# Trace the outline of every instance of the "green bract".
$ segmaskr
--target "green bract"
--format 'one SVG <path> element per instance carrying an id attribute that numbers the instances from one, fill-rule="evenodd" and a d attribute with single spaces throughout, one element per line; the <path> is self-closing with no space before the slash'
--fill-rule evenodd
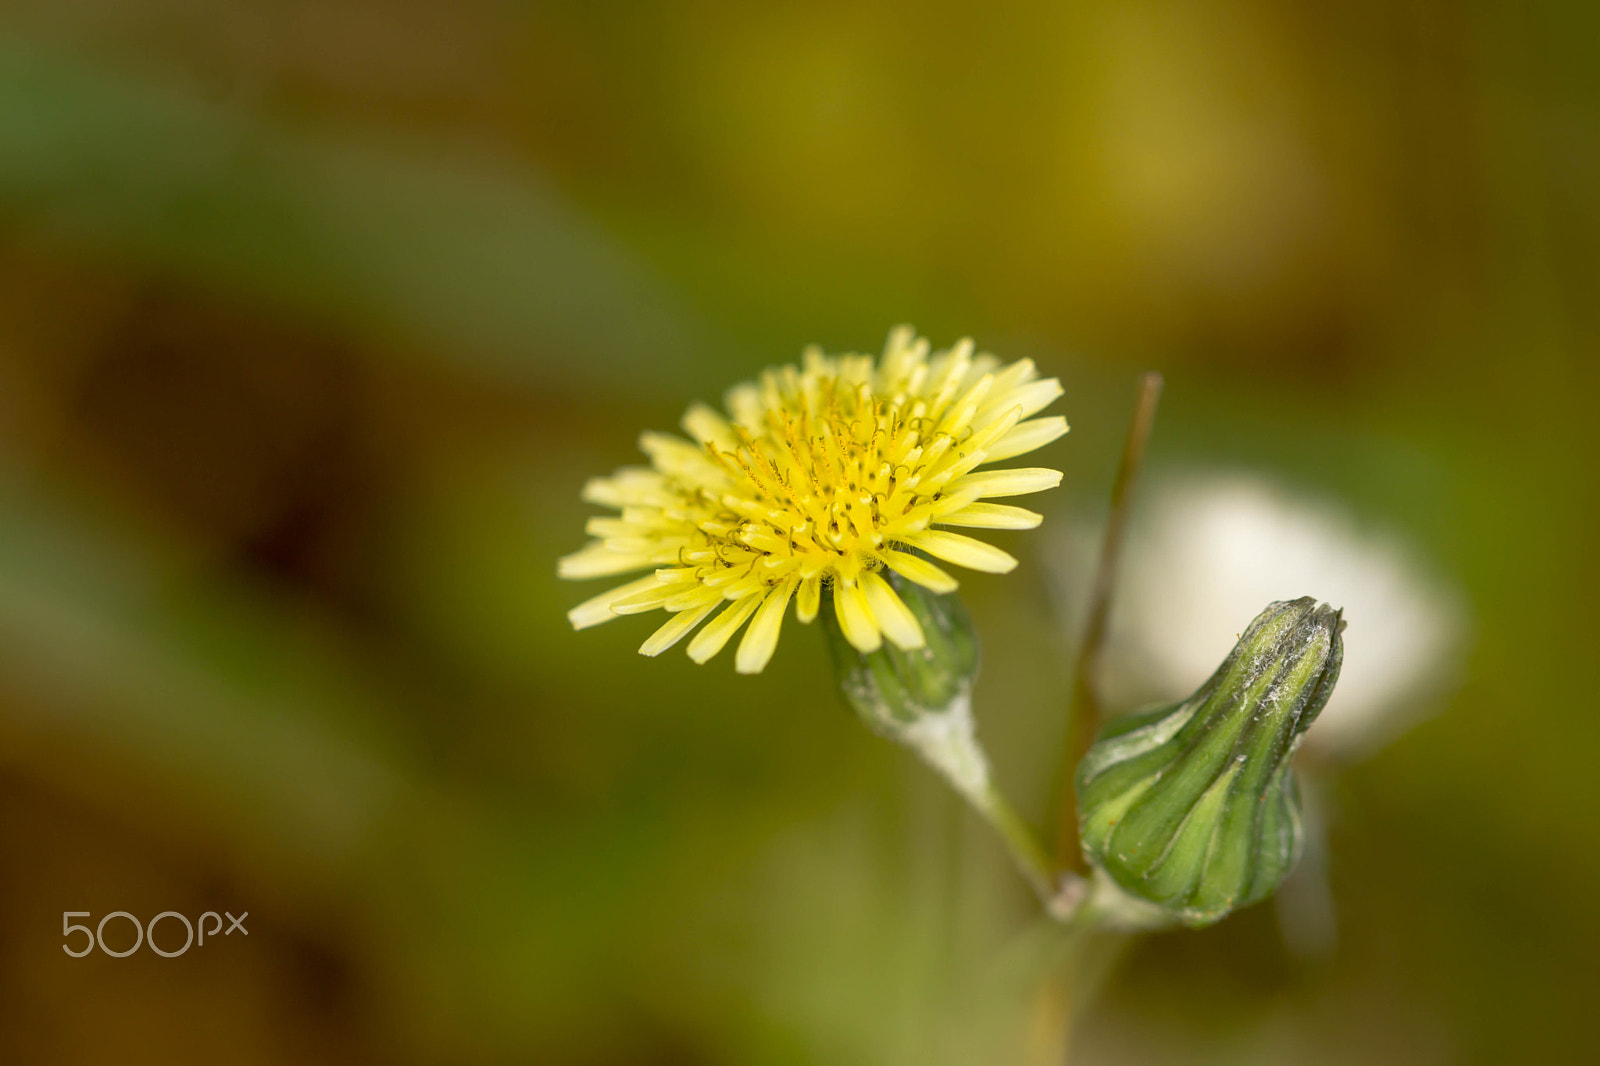
<path id="1" fill-rule="evenodd" d="M 1341 612 L 1308 598 L 1272 603 L 1255 619 L 1214 675 L 1192 696 L 1177 705 L 1111 720 L 1076 768 L 1080 834 L 1086 858 L 1126 893 L 1157 905 L 1173 919 L 1192 926 L 1206 925 L 1275 891 L 1299 855 L 1302 834 L 1298 796 L 1289 760 L 1334 688 L 1343 655 Z"/>
<path id="2" fill-rule="evenodd" d="M 968 697 L 978 668 L 979 650 L 976 635 L 963 605 L 954 595 L 938 595 L 891 572 L 888 581 L 919 623 L 926 639 L 925 646 L 907 651 L 887 644 L 869 654 L 860 652 L 847 641 L 830 602 L 825 599 L 821 613 L 841 693 L 872 730 L 898 740 L 902 731 L 927 715 L 944 713 Z"/>
<path id="3" fill-rule="evenodd" d="M 831 606 L 824 600 L 822 617 L 841 693 L 871 730 L 912 750 L 993 820 L 1000 799 L 993 790 L 986 757 L 977 739 L 969 694 L 978 669 L 978 641 L 964 608 L 955 596 L 936 594 L 892 573 L 890 579 L 927 638 L 923 647 L 907 650 L 886 643 L 873 652 L 861 652 L 848 641 Z M 998 817 L 1009 819 L 1015 817 L 1008 811 Z"/>

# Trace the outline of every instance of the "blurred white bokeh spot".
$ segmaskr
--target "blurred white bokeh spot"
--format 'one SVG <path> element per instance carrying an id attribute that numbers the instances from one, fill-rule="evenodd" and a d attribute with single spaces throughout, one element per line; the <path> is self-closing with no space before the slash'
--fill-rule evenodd
<path id="1" fill-rule="evenodd" d="M 1145 483 L 1136 498 L 1116 589 L 1100 685 L 1107 707 L 1114 712 L 1189 694 L 1215 670 L 1247 625 L 1269 602 L 1309 595 L 1345 609 L 1345 661 L 1336 690 L 1305 743 L 1326 754 L 1354 758 L 1382 744 L 1430 709 L 1452 677 L 1469 628 L 1461 594 L 1434 575 L 1396 533 L 1363 524 L 1337 503 L 1292 492 L 1252 473 L 1213 472 L 1162 475 Z M 1061 525 L 1048 553 L 1052 587 L 1075 646 L 1087 609 L 1087 596 L 1102 534 L 1101 524 L 1078 519 Z"/>

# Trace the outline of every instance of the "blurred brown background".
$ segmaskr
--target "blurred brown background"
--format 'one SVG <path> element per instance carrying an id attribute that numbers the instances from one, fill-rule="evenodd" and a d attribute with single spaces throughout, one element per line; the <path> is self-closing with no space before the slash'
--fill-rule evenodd
<path id="1" fill-rule="evenodd" d="M 959 993 L 1028 921 L 1030 906 L 999 852 L 916 765 L 854 724 L 829 691 L 821 642 L 794 625 L 764 676 L 632 654 L 653 624 L 632 619 L 573 635 L 562 613 L 595 589 L 556 582 L 554 557 L 582 543 L 581 481 L 634 459 L 634 435 L 810 343 L 875 352 L 891 324 L 911 320 L 941 346 L 962 335 L 1063 378 L 1073 434 L 1041 455 L 1068 472 L 1045 529 L 1102 512 L 1138 370 L 1167 373 L 1153 470 L 1242 469 L 1336 502 L 1354 522 L 1388 531 L 1464 606 L 1459 663 L 1418 726 L 1323 773 L 1337 939 L 1309 953 L 1286 947 L 1279 913 L 1264 905 L 1208 931 L 1150 937 L 1127 956 L 1079 1034 L 1080 1061 L 1096 1063 L 1592 1063 L 1600 931 L 1600 792 L 1595 785 L 1596 357 L 1600 335 L 1600 7 L 1571 0 L 1506 3 L 604 4 L 415 0 L 11 0 L 0 14 L 0 1060 L 9 1063 L 902 1063 L 996 1061 L 989 1008 Z M 1038 816 L 1061 731 L 1070 622 L 1047 590 L 1052 538 L 1011 537 L 1023 569 L 963 586 L 988 648 L 978 712 L 1000 776 Z M 175 957 L 65 957 L 56 923 L 64 912 L 248 911 L 247 929 Z"/>

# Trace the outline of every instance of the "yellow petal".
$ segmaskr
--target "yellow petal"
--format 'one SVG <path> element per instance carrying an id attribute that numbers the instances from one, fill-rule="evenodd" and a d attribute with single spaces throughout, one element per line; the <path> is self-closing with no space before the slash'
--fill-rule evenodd
<path id="1" fill-rule="evenodd" d="M 996 407 L 1018 405 L 1022 407 L 1021 417 L 1025 419 L 1043 409 L 1064 393 L 1058 379 L 1051 378 L 1034 381 L 1006 393 L 992 392 L 990 404 Z"/>
<path id="2" fill-rule="evenodd" d="M 770 593 L 757 610 L 738 648 L 735 663 L 737 673 L 754 674 L 762 671 L 775 650 L 787 605 L 798 583 L 798 578 L 792 577 Z"/>
<path id="3" fill-rule="evenodd" d="M 938 472 L 924 478 L 918 485 L 918 492 L 922 494 L 931 494 L 940 491 L 945 484 L 963 476 L 982 463 L 988 461 L 986 453 L 981 449 L 963 455 L 959 455 L 942 464 Z"/>
<path id="4" fill-rule="evenodd" d="M 611 604 L 615 601 L 656 587 L 659 583 L 654 574 L 608 590 L 583 602 L 567 612 L 568 620 L 576 631 L 597 625 L 617 617 L 611 610 Z"/>
<path id="5" fill-rule="evenodd" d="M 686 533 L 671 537 L 657 535 L 624 537 L 606 537 L 602 543 L 607 551 L 617 555 L 630 555 L 645 556 L 655 565 L 677 561 L 679 552 L 687 546 L 688 540 Z"/>
<path id="6" fill-rule="evenodd" d="M 1042 521 L 1042 515 L 1019 507 L 986 503 L 971 503 L 950 513 L 936 517 L 934 521 L 940 524 L 966 527 L 1020 530 L 1036 528 Z"/>
<path id="7" fill-rule="evenodd" d="M 1052 442 L 1068 432 L 1069 427 L 1065 418 L 1060 415 L 1018 423 L 987 449 L 987 462 L 1000 462 L 1037 449 Z"/>
<path id="8" fill-rule="evenodd" d="M 639 435 L 638 444 L 640 450 L 650 457 L 657 469 L 670 474 L 686 471 L 697 471 L 714 466 L 699 445 L 682 439 L 673 435 L 651 431 L 644 431 Z"/>
<path id="9" fill-rule="evenodd" d="M 976 489 L 980 497 L 1000 497 L 1032 493 L 1056 487 L 1060 482 L 1063 475 L 1059 471 L 1043 468 L 1020 468 L 1016 469 L 974 472 L 950 484 L 950 491 L 955 492 Z"/>
<path id="10" fill-rule="evenodd" d="M 685 583 L 695 581 L 699 568 L 690 566 L 657 569 L 655 573 L 657 578 L 664 583 Z"/>
<path id="11" fill-rule="evenodd" d="M 855 648 L 864 653 L 870 653 L 881 648 L 881 635 L 875 623 L 864 593 L 856 582 L 847 583 L 841 580 L 834 583 L 834 605 L 843 635 Z"/>
<path id="12" fill-rule="evenodd" d="M 926 530 L 906 537 L 906 542 L 948 562 L 976 570 L 994 573 L 1007 573 L 1017 565 L 1017 560 L 999 548 L 963 535 L 937 530 Z"/>
<path id="13" fill-rule="evenodd" d="M 702 606 L 685 610 L 675 614 L 652 634 L 639 648 L 639 653 L 646 656 L 654 657 L 673 646 L 705 618 L 720 601 L 714 599 Z"/>
<path id="14" fill-rule="evenodd" d="M 693 440 L 702 443 L 711 443 L 723 451 L 734 451 L 738 446 L 738 440 L 727 420 L 720 414 L 705 404 L 697 403 L 689 407 L 680 424 Z"/>
<path id="15" fill-rule="evenodd" d="M 796 601 L 796 617 L 802 624 L 809 624 L 816 617 L 820 604 L 820 596 L 822 573 L 818 572 L 807 577 L 801 584 Z"/>
<path id="16" fill-rule="evenodd" d="M 916 618 L 890 585 L 877 572 L 867 571 L 861 577 L 860 582 L 875 620 L 885 636 L 900 649 L 907 650 L 923 647 L 926 642 L 923 631 Z"/>
<path id="17" fill-rule="evenodd" d="M 961 446 L 967 450 L 983 450 L 987 457 L 989 447 L 1010 433 L 1021 420 L 1021 406 L 1013 405 L 1008 408 L 985 413 L 981 422 L 975 422 L 972 435 Z"/>
<path id="18" fill-rule="evenodd" d="M 618 615 L 636 614 L 659 608 L 673 595 L 683 588 L 679 585 L 662 583 L 656 578 L 655 583 L 651 586 L 630 595 L 613 600 L 611 604 L 611 611 Z"/>
<path id="19" fill-rule="evenodd" d="M 602 539 L 617 537 L 635 537 L 648 535 L 651 530 L 615 517 L 595 516 L 586 520 L 584 532 L 591 537 Z"/>
<path id="20" fill-rule="evenodd" d="M 670 494 L 665 493 L 665 479 L 659 472 L 643 467 L 624 467 L 609 477 L 590 478 L 581 489 L 580 498 L 586 502 L 618 508 L 629 506 L 658 506 L 670 501 Z"/>
<path id="21" fill-rule="evenodd" d="M 963 396 L 952 403 L 950 408 L 936 428 L 937 433 L 957 434 L 965 429 L 979 408 L 993 384 L 993 376 L 989 374 L 982 374 Z"/>
<path id="22" fill-rule="evenodd" d="M 888 566 L 904 577 L 936 593 L 945 594 L 952 592 L 959 586 L 959 582 L 945 571 L 920 557 L 899 551 L 885 550 L 879 554 Z"/>
<path id="23" fill-rule="evenodd" d="M 654 565 L 656 561 L 652 553 L 633 551 L 619 553 L 611 550 L 603 543 L 595 542 L 578 551 L 562 557 L 558 561 L 558 576 L 567 579 L 581 579 L 616 575 Z"/>
<path id="24" fill-rule="evenodd" d="M 740 600 L 730 604 L 698 633 L 688 646 L 687 653 L 696 663 L 703 664 L 718 653 L 766 596 L 765 589 L 749 594 Z"/>
<path id="25" fill-rule="evenodd" d="M 1010 364 L 995 375 L 995 381 L 990 393 L 990 403 L 994 405 L 996 397 L 1006 396 L 1017 391 L 1019 387 L 1035 379 L 1037 375 L 1036 367 L 1031 359 L 1025 358 Z"/>
<path id="26" fill-rule="evenodd" d="M 674 587 L 671 594 L 662 605 L 667 611 L 675 613 L 708 605 L 713 605 L 722 599 L 720 590 L 702 585 L 679 585 Z"/>

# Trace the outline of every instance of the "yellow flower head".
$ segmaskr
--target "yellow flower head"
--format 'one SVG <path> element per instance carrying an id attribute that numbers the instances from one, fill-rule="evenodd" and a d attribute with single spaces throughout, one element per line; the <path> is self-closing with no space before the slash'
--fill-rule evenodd
<path id="1" fill-rule="evenodd" d="M 729 390 L 726 417 L 703 405 L 691 406 L 681 424 L 691 440 L 647 431 L 639 441 L 651 467 L 627 467 L 585 484 L 583 499 L 621 512 L 588 520 L 587 531 L 595 540 L 559 561 L 559 576 L 581 580 L 653 568 L 650 574 L 585 601 L 567 614 L 577 630 L 621 616 L 663 608 L 672 615 L 639 649 L 656 656 L 710 618 L 686 649 L 696 663 L 710 660 L 748 620 L 735 660 L 739 673 L 759 673 L 771 658 L 790 599 L 804 624 L 816 617 L 824 588 L 830 589 L 842 633 L 862 653 L 877 650 L 884 638 L 902 649 L 922 648 L 925 637 L 915 617 L 881 574 L 883 567 L 940 594 L 956 589 L 956 579 L 909 548 L 966 568 L 1004 574 L 1017 564 L 1012 555 L 981 541 L 936 526 L 1023 530 L 1040 524 L 1039 513 L 980 500 L 1036 492 L 1059 485 L 1060 471 L 1034 468 L 974 472 L 978 466 L 1028 453 L 1067 432 L 1061 416 L 1028 420 L 1063 393 L 1057 378 L 1039 380 L 1029 359 L 1001 368 L 990 354 L 974 354 L 970 339 L 930 356 L 928 343 L 905 326 L 892 331 L 882 359 L 806 351 L 802 367 L 786 366 Z"/>

